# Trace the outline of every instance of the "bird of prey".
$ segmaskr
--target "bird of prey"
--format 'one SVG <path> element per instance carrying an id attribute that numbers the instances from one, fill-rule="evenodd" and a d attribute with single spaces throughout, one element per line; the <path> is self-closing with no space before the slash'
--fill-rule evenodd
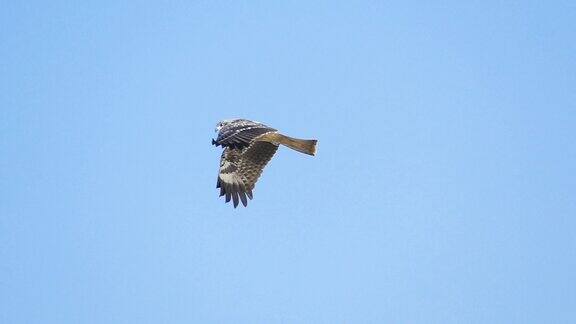
<path id="1" fill-rule="evenodd" d="M 238 206 L 240 200 L 246 208 L 248 198 L 253 199 L 252 191 L 265 166 L 271 159 L 281 144 L 295 150 L 310 155 L 315 155 L 317 141 L 292 138 L 281 134 L 275 129 L 258 122 L 242 119 L 224 120 L 216 125 L 217 139 L 212 141 L 213 145 L 223 147 L 217 183 L 217 188 L 220 188 L 220 196 L 225 196 L 226 202 L 233 200 L 234 208 Z"/>

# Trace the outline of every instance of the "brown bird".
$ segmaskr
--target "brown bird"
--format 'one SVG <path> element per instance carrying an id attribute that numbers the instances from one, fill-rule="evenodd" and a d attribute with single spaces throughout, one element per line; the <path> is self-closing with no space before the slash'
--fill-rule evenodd
<path id="1" fill-rule="evenodd" d="M 244 206 L 247 206 L 247 197 L 253 199 L 253 189 L 264 168 L 276 152 L 280 144 L 309 155 L 315 155 L 317 140 L 307 140 L 292 138 L 281 134 L 275 129 L 258 122 L 242 119 L 220 121 L 215 129 L 218 135 L 216 140 L 212 140 L 213 145 L 223 147 L 217 184 L 217 188 L 220 188 L 220 196 L 226 196 L 226 203 L 233 199 L 234 209 L 238 206 L 240 200 Z"/>

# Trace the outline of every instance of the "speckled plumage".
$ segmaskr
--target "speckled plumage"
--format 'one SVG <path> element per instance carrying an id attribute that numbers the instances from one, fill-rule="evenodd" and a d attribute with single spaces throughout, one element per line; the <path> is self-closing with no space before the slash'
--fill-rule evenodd
<path id="1" fill-rule="evenodd" d="M 224 121 L 219 123 L 217 127 L 219 127 L 217 139 L 212 142 L 215 146 L 244 148 L 249 145 L 257 137 L 264 134 L 277 131 L 276 129 L 269 127 L 261 123 L 243 119 L 237 119 L 232 121 Z"/>

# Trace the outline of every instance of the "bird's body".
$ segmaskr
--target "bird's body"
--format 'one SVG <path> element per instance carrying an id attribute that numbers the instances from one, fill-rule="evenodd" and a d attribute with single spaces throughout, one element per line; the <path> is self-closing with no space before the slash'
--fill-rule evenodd
<path id="1" fill-rule="evenodd" d="M 216 140 L 212 140 L 212 145 L 224 147 L 221 158 L 220 167 L 216 188 L 220 188 L 220 196 L 226 196 L 226 202 L 233 201 L 235 208 L 240 202 L 247 207 L 247 197 L 253 199 L 252 191 L 264 168 L 276 152 L 280 144 L 306 154 L 315 155 L 317 140 L 304 140 L 292 138 L 281 134 L 275 129 L 258 122 L 242 119 L 235 119 L 219 122 L 216 129 L 218 135 Z"/>

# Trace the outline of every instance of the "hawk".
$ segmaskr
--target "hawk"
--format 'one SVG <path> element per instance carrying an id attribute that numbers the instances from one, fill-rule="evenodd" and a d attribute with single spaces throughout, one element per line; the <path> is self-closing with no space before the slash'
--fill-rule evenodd
<path id="1" fill-rule="evenodd" d="M 215 130 L 218 134 L 216 140 L 212 139 L 212 144 L 216 146 L 222 146 L 224 150 L 221 157 L 220 166 L 216 187 L 220 189 L 220 196 L 224 196 L 227 203 L 232 199 L 235 209 L 241 201 L 246 208 L 248 198 L 253 199 L 253 189 L 264 168 L 276 152 L 280 144 L 309 155 L 315 155 L 317 140 L 307 140 L 292 138 L 281 134 L 275 129 L 261 123 L 244 119 L 235 119 L 233 120 L 225 120 L 218 123 Z"/>

